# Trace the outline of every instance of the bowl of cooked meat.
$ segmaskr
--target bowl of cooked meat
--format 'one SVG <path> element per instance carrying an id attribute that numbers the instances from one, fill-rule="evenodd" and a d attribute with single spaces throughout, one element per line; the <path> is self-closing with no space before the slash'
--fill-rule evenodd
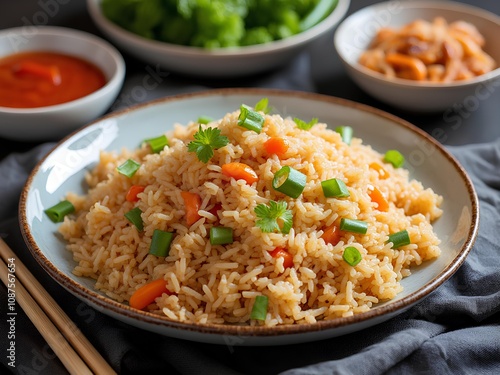
<path id="1" fill-rule="evenodd" d="M 500 17 L 487 11 L 461 3 L 446 1 L 420 1 L 418 2 L 385 2 L 366 7 L 352 14 L 343 21 L 335 33 L 334 44 L 340 58 L 353 81 L 367 93 L 383 102 L 400 109 L 416 112 L 432 113 L 445 111 L 461 103 L 471 101 L 475 103 L 488 98 L 499 83 L 500 45 L 494 41 L 500 31 Z"/>

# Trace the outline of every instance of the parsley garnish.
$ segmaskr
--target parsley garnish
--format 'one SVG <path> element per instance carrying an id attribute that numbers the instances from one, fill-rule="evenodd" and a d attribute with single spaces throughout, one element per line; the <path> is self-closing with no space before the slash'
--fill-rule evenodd
<path id="1" fill-rule="evenodd" d="M 293 216 L 291 210 L 287 210 L 287 203 L 283 201 L 277 202 L 270 200 L 269 205 L 261 204 L 257 205 L 254 210 L 258 219 L 255 224 L 264 232 L 267 233 L 278 231 L 288 235 L 293 224 Z"/>
<path id="2" fill-rule="evenodd" d="M 308 123 L 298 118 L 294 118 L 295 124 L 296 122 L 297 127 L 303 130 L 308 130 L 312 128 L 317 122 L 318 124 L 318 118 L 312 118 L 312 120 Z"/>
<path id="3" fill-rule="evenodd" d="M 214 150 L 225 146 L 229 143 L 229 139 L 225 136 L 221 135 L 220 129 L 209 127 L 203 130 L 200 125 L 198 132 L 194 134 L 194 141 L 191 141 L 188 145 L 188 152 L 196 152 L 198 159 L 203 162 L 206 163 L 211 159 L 214 154 Z"/>

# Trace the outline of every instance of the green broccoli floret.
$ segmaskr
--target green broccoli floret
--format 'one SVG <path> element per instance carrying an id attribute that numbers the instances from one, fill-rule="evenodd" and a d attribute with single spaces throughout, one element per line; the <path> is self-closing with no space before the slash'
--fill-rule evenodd
<path id="1" fill-rule="evenodd" d="M 252 45 L 261 44 L 267 43 L 273 41 L 273 37 L 266 27 L 260 26 L 262 27 L 255 27 L 251 29 L 247 30 L 246 34 L 244 36 L 241 41 L 241 45 L 244 46 Z"/>
<path id="2" fill-rule="evenodd" d="M 267 43 L 273 40 L 286 38 L 313 26 L 327 16 L 335 7 L 339 0 L 103 0 L 101 4 L 104 15 L 113 22 L 130 31 L 147 38 L 156 39 L 170 43 L 208 48 L 219 48 Z"/>
<path id="3" fill-rule="evenodd" d="M 130 30 L 139 35 L 152 39 L 155 37 L 154 28 L 160 25 L 165 16 L 162 0 L 150 0 L 137 2 L 134 21 L 130 24 Z"/>
<path id="4" fill-rule="evenodd" d="M 158 35 L 159 39 L 168 43 L 187 45 L 189 44 L 195 32 L 195 25 L 191 21 L 179 16 L 175 14 L 173 15 L 167 15 L 159 30 Z"/>

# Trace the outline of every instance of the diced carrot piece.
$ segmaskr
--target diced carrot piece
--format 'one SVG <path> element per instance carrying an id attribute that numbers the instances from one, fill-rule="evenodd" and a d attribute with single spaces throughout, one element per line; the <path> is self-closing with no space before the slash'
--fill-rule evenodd
<path id="1" fill-rule="evenodd" d="M 340 229 L 336 224 L 332 224 L 324 229 L 321 238 L 328 244 L 332 244 L 333 246 L 337 245 L 340 240 L 341 236 L 341 231 Z"/>
<path id="2" fill-rule="evenodd" d="M 372 202 L 377 203 L 377 209 L 380 211 L 387 212 L 389 208 L 389 203 L 379 189 L 371 185 L 368 185 L 368 193 L 370 197 Z"/>
<path id="3" fill-rule="evenodd" d="M 188 226 L 193 224 L 202 217 L 198 213 L 201 206 L 201 197 L 197 194 L 185 191 L 180 193 L 184 201 L 186 213 L 186 219 Z"/>
<path id="4" fill-rule="evenodd" d="M 370 168 L 378 172 L 380 180 L 381 179 L 387 179 L 389 176 L 389 174 L 382 165 L 376 162 L 373 162 L 369 164 L 369 168 Z"/>
<path id="5" fill-rule="evenodd" d="M 270 137 L 264 144 L 265 151 L 269 154 L 275 154 L 279 157 L 282 157 L 287 151 L 289 147 L 288 141 L 285 139 L 281 137 Z"/>
<path id="6" fill-rule="evenodd" d="M 258 181 L 258 177 L 255 171 L 251 167 L 246 164 L 237 162 L 233 162 L 226 164 L 222 165 L 222 173 L 229 177 L 235 178 L 236 180 L 241 179 L 245 180 L 249 185 L 257 181 Z"/>
<path id="7" fill-rule="evenodd" d="M 283 260 L 283 264 L 284 268 L 289 268 L 293 267 L 293 257 L 288 251 L 281 247 L 277 247 L 272 251 L 271 250 L 270 254 L 273 258 L 277 258 L 281 257 L 285 260 Z"/>
<path id="8" fill-rule="evenodd" d="M 170 292 L 167 288 L 167 282 L 163 279 L 157 279 L 146 284 L 141 287 L 134 292 L 129 301 L 129 305 L 134 308 L 138 309 L 142 309 L 154 302 L 154 300 L 160 296 L 165 293 L 170 294 Z"/>
<path id="9" fill-rule="evenodd" d="M 136 185 L 132 185 L 128 191 L 126 195 L 126 200 L 129 202 L 136 202 L 139 200 L 138 195 L 140 193 L 144 191 L 145 189 L 145 187 L 144 186 Z"/>

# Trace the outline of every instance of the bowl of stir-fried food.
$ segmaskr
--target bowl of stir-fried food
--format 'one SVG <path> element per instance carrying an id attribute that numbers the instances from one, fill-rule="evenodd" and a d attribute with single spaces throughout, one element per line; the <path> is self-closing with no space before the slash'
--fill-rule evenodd
<path id="1" fill-rule="evenodd" d="M 118 47 L 141 60 L 172 72 L 187 74 L 194 76 L 215 78 L 243 76 L 270 70 L 282 66 L 291 61 L 314 41 L 331 33 L 345 15 L 349 7 L 350 0 L 261 0 L 249 1 L 219 0 L 207 1 L 201 0 L 187 1 L 175 0 L 171 1 L 151 0 L 146 1 L 124 0 L 87 0 L 88 11 L 98 28 Z"/>
<path id="2" fill-rule="evenodd" d="M 484 10 L 464 4 L 447 1 L 394 2 L 390 1 L 366 7 L 346 18 L 336 31 L 334 39 L 335 47 L 348 73 L 356 84 L 372 96 L 395 107 L 415 112 L 450 112 L 460 105 L 477 106 L 480 101 L 487 99 L 500 84 L 500 46 L 495 40 L 500 32 L 500 17 Z"/>

